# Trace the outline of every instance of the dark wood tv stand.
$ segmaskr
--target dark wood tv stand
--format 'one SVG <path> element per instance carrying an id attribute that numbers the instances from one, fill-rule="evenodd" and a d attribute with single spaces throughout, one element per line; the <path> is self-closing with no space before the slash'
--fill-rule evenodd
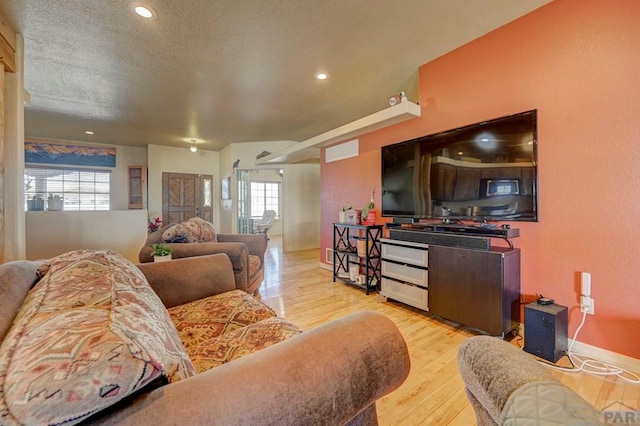
<path id="1" fill-rule="evenodd" d="M 426 310 L 435 315 L 502 337 L 518 328 L 520 289 L 520 250 L 512 247 L 494 247 L 489 243 L 486 249 L 486 239 L 497 238 L 504 239 L 506 235 L 459 235 L 437 230 L 422 230 L 416 237 L 416 230 L 409 228 L 392 228 L 390 232 L 391 238 L 382 240 L 382 282 L 381 295 Z M 428 258 L 427 262 L 422 263 L 414 261 L 421 257 Z M 509 229 L 504 231 L 517 236 L 517 230 Z"/>

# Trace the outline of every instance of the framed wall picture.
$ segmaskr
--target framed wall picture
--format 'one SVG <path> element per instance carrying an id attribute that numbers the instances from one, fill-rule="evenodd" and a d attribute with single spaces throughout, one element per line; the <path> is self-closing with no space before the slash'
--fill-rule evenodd
<path id="1" fill-rule="evenodd" d="M 230 198 L 230 176 L 227 176 L 222 178 L 221 183 L 221 196 L 222 200 L 229 200 Z"/>

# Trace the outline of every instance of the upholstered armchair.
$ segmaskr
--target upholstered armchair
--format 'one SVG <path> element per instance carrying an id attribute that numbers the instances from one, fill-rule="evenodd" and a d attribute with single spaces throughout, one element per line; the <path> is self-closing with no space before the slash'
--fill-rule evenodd
<path id="1" fill-rule="evenodd" d="M 139 263 L 153 262 L 153 249 L 149 246 L 160 243 L 173 249 L 172 258 L 179 258 L 208 255 L 218 253 L 226 253 L 232 262 L 235 279 L 236 288 L 251 294 L 257 292 L 264 278 L 264 256 L 267 246 L 267 239 L 265 234 L 215 234 L 215 241 L 193 242 L 170 242 L 163 238 L 163 234 L 176 224 L 168 224 L 149 235 L 139 254 Z"/>

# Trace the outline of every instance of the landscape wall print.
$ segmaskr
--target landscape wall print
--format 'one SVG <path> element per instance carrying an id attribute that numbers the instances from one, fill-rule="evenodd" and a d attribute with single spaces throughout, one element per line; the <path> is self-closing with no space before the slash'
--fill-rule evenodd
<path id="1" fill-rule="evenodd" d="M 64 165 L 71 165 L 101 167 L 116 167 L 116 149 L 112 147 L 100 147 L 59 143 L 25 141 L 25 163 L 34 163 Z"/>

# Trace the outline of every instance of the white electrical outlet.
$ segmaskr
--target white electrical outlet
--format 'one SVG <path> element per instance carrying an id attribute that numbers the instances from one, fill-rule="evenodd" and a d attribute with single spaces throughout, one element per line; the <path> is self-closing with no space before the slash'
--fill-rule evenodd
<path id="1" fill-rule="evenodd" d="M 594 300 L 591 296 L 591 274 L 588 272 L 581 272 L 581 293 L 580 304 L 581 312 L 585 312 L 588 314 L 594 315 Z"/>
<path id="2" fill-rule="evenodd" d="M 588 314 L 595 315 L 594 299 L 590 297 L 586 296 L 582 296 L 581 301 L 581 312 L 585 312 Z"/>

